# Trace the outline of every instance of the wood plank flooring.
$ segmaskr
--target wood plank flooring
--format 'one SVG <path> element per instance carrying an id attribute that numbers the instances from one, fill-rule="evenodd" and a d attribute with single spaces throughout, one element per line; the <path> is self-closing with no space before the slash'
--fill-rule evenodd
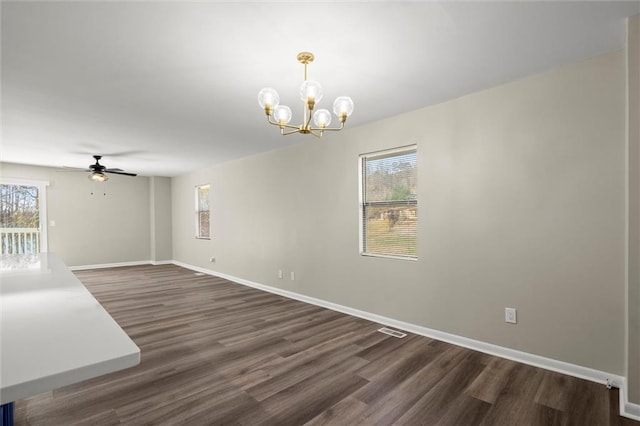
<path id="1" fill-rule="evenodd" d="M 141 349 L 141 365 L 16 402 L 16 425 L 444 425 L 640 425 L 618 415 L 618 391 L 604 386 L 411 334 L 401 340 L 378 332 L 379 324 L 285 298 L 171 265 L 128 267 L 75 272 L 80 279 Z"/>

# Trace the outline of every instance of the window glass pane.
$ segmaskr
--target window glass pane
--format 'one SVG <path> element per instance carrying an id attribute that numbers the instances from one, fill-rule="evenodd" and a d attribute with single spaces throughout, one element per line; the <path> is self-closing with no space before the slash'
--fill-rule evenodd
<path id="1" fill-rule="evenodd" d="M 198 200 L 199 210 L 202 211 L 209 211 L 209 186 L 208 185 L 199 187 L 198 192 Z"/>
<path id="2" fill-rule="evenodd" d="M 410 256 L 415 257 L 417 254 L 416 246 L 417 226 L 417 205 L 395 204 L 383 206 L 365 206 L 364 213 L 365 216 L 363 221 L 365 229 L 365 253 L 395 256 Z"/>
<path id="3" fill-rule="evenodd" d="M 40 230 L 40 203 L 38 187 L 25 185 L 0 184 L 0 245 L 2 254 L 32 254 L 40 252 L 41 235 Z"/>
<path id="4" fill-rule="evenodd" d="M 39 228 L 39 203 L 38 188 L 33 186 L 2 184 L 0 187 L 0 227 L 5 228 Z"/>
<path id="5" fill-rule="evenodd" d="M 389 156 L 367 157 L 365 160 L 365 174 L 366 180 L 365 184 L 366 188 L 365 197 L 365 202 L 411 200 L 416 198 L 416 183 L 417 179 L 416 166 L 416 151 Z"/>
<path id="6" fill-rule="evenodd" d="M 200 212 L 199 213 L 199 236 L 202 237 L 209 237 L 210 235 L 210 231 L 209 212 L 207 211 L 202 211 Z"/>

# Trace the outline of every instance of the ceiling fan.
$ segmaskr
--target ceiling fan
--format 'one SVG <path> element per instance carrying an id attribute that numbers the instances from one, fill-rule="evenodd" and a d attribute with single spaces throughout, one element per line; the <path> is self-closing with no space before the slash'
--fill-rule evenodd
<path id="1" fill-rule="evenodd" d="M 99 155 L 92 155 L 95 160 L 95 164 L 88 165 L 88 169 L 81 171 L 90 172 L 88 179 L 92 181 L 101 182 L 108 180 L 107 173 L 114 174 L 129 176 L 137 176 L 137 174 L 125 172 L 121 169 L 117 168 L 107 168 L 103 165 L 98 162 L 103 158 Z"/>

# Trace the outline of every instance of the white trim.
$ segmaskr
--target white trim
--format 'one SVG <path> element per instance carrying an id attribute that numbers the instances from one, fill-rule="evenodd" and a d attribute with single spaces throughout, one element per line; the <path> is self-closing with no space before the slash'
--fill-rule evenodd
<path id="1" fill-rule="evenodd" d="M 625 226 L 625 272 L 624 280 L 625 288 L 625 310 L 624 314 L 625 322 L 625 339 L 624 352 L 625 372 L 628 376 L 629 350 L 629 314 L 630 310 L 629 287 L 629 274 L 630 254 L 629 250 L 630 238 L 629 234 L 630 228 L 630 216 L 629 212 L 631 183 L 630 178 L 631 166 L 629 128 L 629 78 L 628 74 L 629 64 L 629 18 L 626 21 L 626 32 L 627 42 L 625 46 L 625 69 L 627 73 L 625 80 L 625 188 L 625 218 L 624 222 Z M 620 390 L 619 398 L 620 410 L 620 415 L 629 418 L 640 421 L 640 405 L 628 401 L 628 384 L 626 380 Z"/>
<path id="2" fill-rule="evenodd" d="M 364 225 L 364 208 L 363 183 L 364 185 L 363 176 L 363 158 L 361 154 L 358 158 L 358 221 L 358 250 L 361 255 L 364 251 L 364 231 L 363 233 Z"/>
<path id="3" fill-rule="evenodd" d="M 51 182 L 44 180 L 40 180 L 20 178 L 2 177 L 0 179 L 0 183 L 5 184 L 17 185 L 26 186 L 41 186 L 39 185 L 49 186 Z"/>
<path id="4" fill-rule="evenodd" d="M 629 83 L 628 68 L 629 48 L 628 43 L 629 37 L 628 32 L 629 20 L 627 19 L 625 23 L 626 34 L 625 53 L 625 119 L 625 167 L 624 171 L 625 175 L 624 223 L 625 227 L 624 232 L 624 293 L 625 297 L 624 314 L 624 355 L 623 353 L 625 375 L 628 376 L 629 372 L 628 364 L 629 360 L 629 314 L 630 310 L 629 305 L 629 266 L 630 252 L 629 248 L 630 240 L 630 216 L 629 212 L 630 206 L 630 192 L 631 184 L 630 180 L 631 166 L 629 130 Z M 626 407 L 630 404 L 628 401 L 628 385 L 626 379 L 624 385 L 620 387 L 619 398 L 619 407 L 620 415 L 640 421 L 640 417 L 636 418 L 632 415 L 633 407 Z"/>
<path id="5" fill-rule="evenodd" d="M 625 406 L 620 411 L 620 415 L 624 417 L 632 419 L 638 421 L 640 421 L 640 405 L 629 402 L 625 402 Z"/>
<path id="6" fill-rule="evenodd" d="M 628 401 L 628 386 L 626 380 L 624 382 L 624 386 L 620 387 L 619 398 L 619 408 L 621 416 L 635 420 L 640 421 L 640 405 Z"/>
<path id="7" fill-rule="evenodd" d="M 112 268 L 116 267 L 135 266 L 154 264 L 149 260 L 144 260 L 146 261 L 141 261 L 123 262 L 103 264 L 85 265 L 71 266 L 68 268 L 72 271 L 76 271 L 92 269 Z M 173 263 L 171 260 L 166 263 Z"/>
<path id="8" fill-rule="evenodd" d="M 370 253 L 366 253 L 361 251 L 360 254 L 363 257 L 375 258 L 380 259 L 380 258 L 385 259 L 397 260 L 406 261 L 418 261 L 418 258 L 414 256 L 414 257 L 394 255 L 376 254 Z M 363 216 L 364 215 L 361 215 L 361 221 Z M 360 234 L 363 235 L 362 231 Z"/>
<path id="9" fill-rule="evenodd" d="M 629 17 L 626 20 L 626 32 L 627 42 L 625 46 L 625 69 L 627 73 L 625 80 L 625 188 L 625 264 L 625 327 L 625 345 L 624 350 L 625 374 L 628 375 L 629 351 L 629 316 L 631 300 L 629 298 L 629 266 L 630 262 L 629 251 L 630 238 L 629 234 L 630 226 L 630 213 L 629 215 L 631 183 L 630 178 L 631 166 L 629 128 L 629 77 L 628 73 L 629 67 Z M 620 406 L 620 415 L 629 418 L 640 421 L 640 404 L 629 402 L 628 397 L 628 384 L 625 380 L 624 386 L 620 388 L 619 400 Z"/>
<path id="10" fill-rule="evenodd" d="M 175 263 L 171 260 L 164 260 L 160 261 L 150 261 L 150 264 L 154 266 L 156 266 L 172 264 Z"/>
<path id="11" fill-rule="evenodd" d="M 417 143 L 410 143 L 410 144 L 402 146 L 391 148 L 386 149 L 382 149 L 375 151 L 359 154 L 360 158 L 374 157 L 375 158 L 387 158 L 393 156 L 400 153 L 407 152 L 415 150 L 417 151 Z"/>
<path id="12" fill-rule="evenodd" d="M 219 277 L 244 285 L 322 307 L 404 330 L 413 333 L 489 354 L 560 373 L 606 385 L 608 381 L 614 386 L 623 389 L 625 382 L 625 377 L 598 370 L 512 349 L 444 332 L 401 321 L 308 296 L 285 290 L 257 283 L 247 280 L 211 270 L 173 260 L 173 264 L 192 270 Z M 635 404 L 626 403 L 627 412 L 635 413 Z"/>

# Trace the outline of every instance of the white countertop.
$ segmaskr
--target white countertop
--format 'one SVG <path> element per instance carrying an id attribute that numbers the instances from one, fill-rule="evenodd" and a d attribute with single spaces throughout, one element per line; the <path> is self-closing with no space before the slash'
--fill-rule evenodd
<path id="1" fill-rule="evenodd" d="M 60 259 L 50 252 L 36 255 L 3 255 L 0 260 L 0 403 L 3 404 L 136 365 L 140 362 L 140 350 L 135 344 Z"/>

